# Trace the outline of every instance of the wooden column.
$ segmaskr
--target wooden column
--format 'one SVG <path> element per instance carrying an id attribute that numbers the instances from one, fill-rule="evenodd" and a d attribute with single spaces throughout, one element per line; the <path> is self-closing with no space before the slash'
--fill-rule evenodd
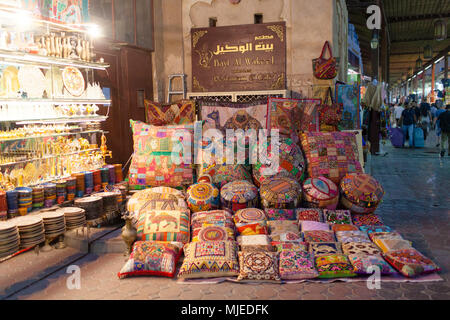
<path id="1" fill-rule="evenodd" d="M 436 64 L 434 62 L 432 65 L 432 70 L 431 87 L 431 99 L 430 103 L 434 103 L 435 101 L 435 96 L 434 92 L 435 86 L 435 68 Z"/>

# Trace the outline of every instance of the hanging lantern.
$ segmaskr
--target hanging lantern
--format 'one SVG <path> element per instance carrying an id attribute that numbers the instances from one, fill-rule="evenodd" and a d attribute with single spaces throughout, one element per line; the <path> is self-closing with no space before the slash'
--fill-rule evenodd
<path id="1" fill-rule="evenodd" d="M 412 77 L 410 76 L 412 76 L 414 71 L 412 67 L 411 66 L 408 70 L 408 76 Z"/>
<path id="2" fill-rule="evenodd" d="M 431 45 L 427 45 L 426 47 L 425 45 L 424 52 L 424 59 L 432 59 L 433 55 L 433 51 Z"/>
<path id="3" fill-rule="evenodd" d="M 419 57 L 416 61 L 416 68 L 417 70 L 422 69 L 423 62 L 421 58 L 420 59 L 420 55 Z"/>
<path id="4" fill-rule="evenodd" d="M 373 37 L 370 44 L 371 44 L 371 48 L 373 49 L 377 49 L 379 44 L 378 32 L 377 34 L 376 30 L 373 34 Z"/>
<path id="5" fill-rule="evenodd" d="M 447 26 L 445 20 L 441 19 L 438 19 L 434 24 L 434 36 L 435 40 L 439 41 L 446 40 L 447 38 Z"/>

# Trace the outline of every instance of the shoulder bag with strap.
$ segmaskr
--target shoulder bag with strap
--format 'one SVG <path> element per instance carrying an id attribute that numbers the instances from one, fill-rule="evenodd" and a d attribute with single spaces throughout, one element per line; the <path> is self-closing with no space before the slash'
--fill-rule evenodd
<path id="1" fill-rule="evenodd" d="M 320 124 L 322 124 L 334 126 L 338 125 L 342 118 L 343 108 L 343 104 L 335 102 L 332 95 L 332 90 L 330 86 L 328 89 L 327 97 L 324 102 L 319 109 L 319 114 Z M 331 97 L 331 104 L 328 104 L 328 98 Z"/>
<path id="2" fill-rule="evenodd" d="M 337 63 L 336 58 L 333 57 L 332 51 L 330 45 L 328 41 L 326 41 L 323 47 L 321 55 L 319 58 L 313 60 L 313 66 L 314 76 L 319 79 L 323 79 L 327 80 L 334 79 L 337 75 Z M 327 48 L 330 55 L 329 59 L 325 59 L 324 56 Z"/>

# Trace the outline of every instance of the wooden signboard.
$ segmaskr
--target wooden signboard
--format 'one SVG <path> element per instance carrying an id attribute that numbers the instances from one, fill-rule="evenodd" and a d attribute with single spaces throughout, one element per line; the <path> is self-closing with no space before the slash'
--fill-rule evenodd
<path id="1" fill-rule="evenodd" d="M 216 92 L 239 91 L 286 90 L 286 29 L 285 22 L 233 26 L 204 28 L 196 28 L 191 30 L 192 51 L 192 86 L 193 92 Z"/>

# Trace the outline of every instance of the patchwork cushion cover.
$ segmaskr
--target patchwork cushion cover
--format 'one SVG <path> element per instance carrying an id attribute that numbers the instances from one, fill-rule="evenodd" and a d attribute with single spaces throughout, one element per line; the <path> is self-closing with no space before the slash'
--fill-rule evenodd
<path id="1" fill-rule="evenodd" d="M 367 242 L 371 243 L 371 241 L 366 233 L 363 232 L 358 230 L 354 230 L 356 231 L 338 231 L 335 233 L 338 241 L 343 243 L 352 242 Z"/>
<path id="2" fill-rule="evenodd" d="M 351 254 L 347 256 L 354 268 L 354 272 L 358 274 L 367 275 L 375 273 L 375 268 L 379 268 L 381 275 L 392 275 L 398 273 L 385 261 L 381 255 L 377 254 L 373 255 L 359 254 Z"/>
<path id="3" fill-rule="evenodd" d="M 289 250 L 299 252 L 299 251 L 308 252 L 308 243 L 304 242 L 290 242 L 276 241 L 272 241 L 271 243 L 275 250 L 279 252 L 283 251 L 284 250 Z"/>
<path id="4" fill-rule="evenodd" d="M 384 191 L 380 183 L 370 175 L 362 173 L 358 173 L 356 174 L 348 174 L 342 178 L 340 183 L 341 201 L 342 205 L 354 213 L 372 213 L 376 210 L 382 199 L 384 194 Z"/>
<path id="5" fill-rule="evenodd" d="M 300 125 L 301 119 L 299 109 L 299 100 L 286 98 L 280 98 L 268 97 L 268 115 L 267 128 L 272 129 L 279 130 L 279 134 L 291 137 L 297 134 L 296 128 Z"/>
<path id="6" fill-rule="evenodd" d="M 240 273 L 239 271 L 238 281 L 253 282 L 274 282 L 279 283 L 281 279 L 279 273 L 279 253 L 275 252 L 253 251 L 254 252 L 242 251 L 239 254 Z"/>
<path id="7" fill-rule="evenodd" d="M 303 197 L 307 207 L 316 208 L 321 208 L 335 210 L 339 202 L 339 191 L 338 187 L 334 182 L 329 179 L 325 177 L 318 177 L 314 178 L 309 178 L 303 182 Z"/>
<path id="8" fill-rule="evenodd" d="M 217 226 L 211 225 L 213 226 L 206 226 L 199 228 L 193 230 L 192 235 L 192 242 L 203 241 L 234 241 L 235 239 L 234 229 L 227 227 Z"/>
<path id="9" fill-rule="evenodd" d="M 394 230 L 388 226 L 383 225 L 379 226 L 372 226 L 364 225 L 359 227 L 360 230 L 369 234 L 371 233 L 378 232 L 394 232 Z"/>
<path id="10" fill-rule="evenodd" d="M 213 225 L 227 227 L 234 229 L 235 225 L 231 214 L 226 210 L 214 210 L 210 211 L 205 211 L 192 213 L 191 218 L 191 228 L 194 229 L 200 228 L 209 225 Z"/>
<path id="11" fill-rule="evenodd" d="M 258 221 L 260 222 L 248 223 L 242 223 L 236 224 L 236 228 L 238 232 L 239 235 L 249 236 L 252 235 L 266 235 L 269 233 L 266 221 Z"/>
<path id="12" fill-rule="evenodd" d="M 289 280 L 308 279 L 315 278 L 319 275 L 315 268 L 314 260 L 313 255 L 306 252 L 299 251 L 285 250 L 280 251 L 280 257 L 279 270 L 281 279 Z"/>
<path id="13" fill-rule="evenodd" d="M 189 242 L 190 238 L 189 231 L 190 231 L 189 218 L 189 211 L 153 210 L 140 214 L 137 226 L 137 239 L 145 241 L 172 241 L 185 243 Z"/>
<path id="14" fill-rule="evenodd" d="M 322 222 L 323 220 L 323 213 L 322 209 L 310 208 L 297 208 L 299 209 L 295 209 L 297 220 L 302 221 L 311 221 Z"/>
<path id="15" fill-rule="evenodd" d="M 199 182 L 204 180 L 213 184 L 220 189 L 226 184 L 233 181 L 239 180 L 243 180 L 252 181 L 252 176 L 243 165 L 237 164 L 228 165 L 226 164 L 218 164 L 214 163 L 209 165 L 204 163 L 200 171 L 198 180 Z"/>
<path id="16" fill-rule="evenodd" d="M 354 254 L 364 254 L 368 255 L 381 254 L 380 250 L 375 244 L 366 242 L 350 242 L 346 243 L 342 243 L 342 247 L 343 253 L 347 255 Z"/>
<path id="17" fill-rule="evenodd" d="M 309 243 L 316 242 L 335 242 L 336 240 L 333 232 L 331 231 L 316 230 L 312 231 L 304 231 L 303 233 L 304 241 Z"/>
<path id="18" fill-rule="evenodd" d="M 353 224 L 359 227 L 362 226 L 366 225 L 375 226 L 379 226 L 384 225 L 384 224 L 379 216 L 375 214 L 352 214 L 352 220 Z"/>
<path id="19" fill-rule="evenodd" d="M 325 209 L 323 213 L 324 219 L 324 221 L 330 224 L 352 224 L 352 220 L 351 215 L 349 210 L 329 210 Z"/>
<path id="20" fill-rule="evenodd" d="M 294 209 L 265 209 L 265 212 L 268 220 L 297 220 L 296 216 L 295 211 Z"/>
<path id="21" fill-rule="evenodd" d="M 235 223 L 251 223 L 256 222 L 263 221 L 267 220 L 267 217 L 264 211 L 260 209 L 254 208 L 246 208 L 248 209 L 244 209 L 238 210 L 234 216 L 234 219 Z"/>
<path id="22" fill-rule="evenodd" d="M 302 241 L 302 236 L 298 231 L 296 232 L 287 232 L 276 234 L 271 234 L 270 237 L 272 241 L 291 242 L 298 242 Z"/>
<path id="23" fill-rule="evenodd" d="M 301 200 L 301 187 L 299 183 L 295 180 L 290 178 L 282 177 L 273 177 L 264 181 L 261 185 L 260 191 L 261 201 L 262 206 L 266 209 L 268 208 L 287 209 L 293 209 L 297 207 Z"/>
<path id="24" fill-rule="evenodd" d="M 271 220 L 273 221 L 268 221 L 268 225 L 269 229 L 271 235 L 282 234 L 289 232 L 295 233 L 299 233 L 298 225 L 296 221 L 286 220 Z"/>
<path id="25" fill-rule="evenodd" d="M 301 231 L 305 232 L 306 231 L 313 231 L 317 230 L 328 231 L 330 230 L 330 226 L 326 223 L 319 222 L 313 221 L 300 221 Z"/>
<path id="26" fill-rule="evenodd" d="M 203 278 L 235 276 L 239 274 L 239 265 L 237 257 L 237 244 L 233 241 L 216 241 L 212 242 L 195 242 L 184 245 L 184 249 L 185 257 L 177 277 L 186 279 L 193 278 Z"/>
<path id="27" fill-rule="evenodd" d="M 249 236 L 239 236 L 237 237 L 237 241 L 242 251 L 272 251 L 272 247 L 271 242 L 269 236 L 265 235 L 253 235 Z"/>
<path id="28" fill-rule="evenodd" d="M 415 249 L 404 249 L 400 250 L 387 252 L 384 256 L 385 260 L 390 264 L 398 271 L 402 274 L 407 277 L 415 277 L 420 275 L 438 271 L 442 270 L 433 262 L 433 261 L 426 257 Z"/>
<path id="29" fill-rule="evenodd" d="M 385 240 L 389 239 L 389 240 L 393 239 L 404 240 L 401 234 L 397 232 L 375 232 L 368 234 L 370 239 L 375 243 L 378 240 Z"/>
<path id="30" fill-rule="evenodd" d="M 187 189 L 187 202 L 190 209 L 194 212 L 213 210 L 218 209 L 220 205 L 219 200 L 219 189 L 212 184 L 204 182 L 200 182 L 192 185 Z"/>
<path id="31" fill-rule="evenodd" d="M 384 254 L 390 251 L 394 251 L 404 249 L 412 249 L 412 244 L 410 241 L 398 239 L 376 239 L 374 242 L 381 250 Z"/>
<path id="32" fill-rule="evenodd" d="M 182 244 L 174 242 L 173 243 L 167 242 L 141 241 L 136 241 L 133 245 L 133 250 L 128 260 L 117 275 L 120 279 L 133 276 L 149 275 L 170 277 L 174 277 L 176 270 L 176 264 L 182 252 Z"/>
<path id="33" fill-rule="evenodd" d="M 332 231 L 334 231 L 336 233 L 340 231 L 356 231 L 360 230 L 358 227 L 351 224 L 333 224 L 332 227 Z"/>
<path id="34" fill-rule="evenodd" d="M 362 173 L 362 168 L 359 159 L 358 149 L 356 141 L 356 137 L 354 133 L 342 132 L 306 132 L 301 135 L 301 144 L 306 157 L 309 177 L 314 178 L 323 176 L 331 180 L 336 184 L 339 184 L 341 179 L 348 173 Z"/>
<path id="35" fill-rule="evenodd" d="M 342 254 L 341 244 L 337 242 L 312 242 L 310 243 L 309 244 L 309 252 L 315 256 L 323 255 L 338 254 Z"/>
<path id="36" fill-rule="evenodd" d="M 250 208 L 254 208 L 258 207 L 258 189 L 253 184 L 248 181 L 244 180 L 240 180 L 238 181 L 234 181 L 224 185 L 220 191 L 220 196 L 222 208 L 226 208 L 236 212 L 241 209 Z"/>
<path id="37" fill-rule="evenodd" d="M 330 278 L 353 277 L 357 275 L 353 271 L 353 267 L 346 255 L 338 254 L 332 254 L 330 255 L 322 255 L 315 258 L 315 263 L 316 269 L 319 273 L 319 278 Z"/>
<path id="38" fill-rule="evenodd" d="M 195 101 L 187 100 L 182 100 L 175 102 L 171 104 L 162 104 L 145 99 L 144 103 L 146 111 L 146 123 L 156 126 L 176 125 L 193 123 L 196 119 L 195 105 Z"/>

